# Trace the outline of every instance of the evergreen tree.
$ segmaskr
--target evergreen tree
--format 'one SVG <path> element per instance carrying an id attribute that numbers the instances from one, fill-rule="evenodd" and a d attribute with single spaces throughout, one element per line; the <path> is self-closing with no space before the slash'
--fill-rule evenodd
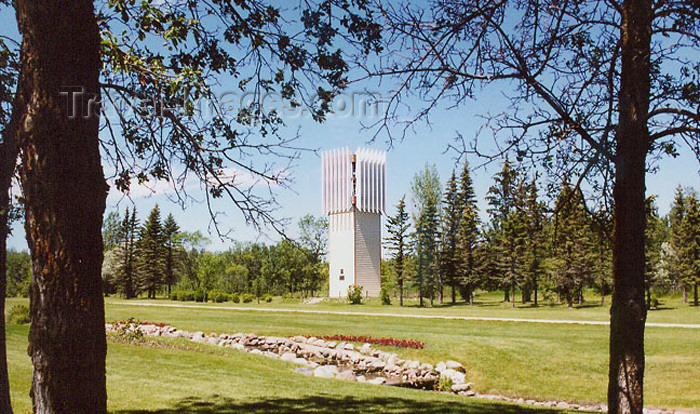
<path id="1" fill-rule="evenodd" d="M 409 216 L 406 210 L 405 201 L 405 196 L 402 196 L 396 207 L 396 214 L 387 218 L 387 231 L 390 236 L 386 239 L 386 243 L 391 251 L 393 251 L 394 266 L 396 273 L 399 290 L 399 304 L 403 307 L 404 279 L 404 261 L 405 257 L 408 253 L 409 245 L 409 231 L 410 227 Z"/>
<path id="2" fill-rule="evenodd" d="M 157 289 L 164 283 L 164 240 L 159 207 L 156 205 L 151 211 L 147 220 L 140 231 L 140 237 L 138 245 L 139 264 L 138 268 L 140 277 L 140 285 L 143 290 L 147 292 L 149 299 L 155 299 Z"/>
<path id="3" fill-rule="evenodd" d="M 179 227 L 172 214 L 169 214 L 163 224 L 162 230 L 164 254 L 163 281 L 167 286 L 167 291 L 168 297 L 170 297 L 172 285 L 177 282 L 177 272 L 181 266 L 179 259 L 178 251 L 180 250 L 179 234 Z"/>
<path id="4" fill-rule="evenodd" d="M 651 308 L 652 300 L 652 287 L 659 287 L 662 283 L 662 245 L 666 238 L 666 228 L 665 224 L 658 215 L 658 209 L 655 203 L 655 196 L 647 197 L 646 204 L 645 246 L 645 279 L 646 299 L 647 309 Z"/>
<path id="5" fill-rule="evenodd" d="M 138 293 L 137 248 L 137 236 L 139 223 L 135 206 L 130 213 L 127 207 L 124 217 L 119 228 L 118 236 L 119 244 L 116 248 L 116 256 L 119 264 L 115 276 L 115 288 L 124 298 L 129 299 L 134 298 Z"/>
<path id="6" fill-rule="evenodd" d="M 550 269 L 553 274 L 559 296 L 565 300 L 571 307 L 575 298 L 581 305 L 583 301 L 583 290 L 585 285 L 592 282 L 594 274 L 596 259 L 595 236 L 591 229 L 590 222 L 583 204 L 583 197 L 579 189 L 573 189 L 565 182 L 556 200 L 555 213 L 555 226 L 553 238 L 553 255 Z"/>
<path id="7" fill-rule="evenodd" d="M 462 287 L 462 296 L 471 304 L 473 304 L 473 292 L 479 282 L 479 277 L 476 271 L 477 265 L 479 242 L 480 235 L 478 213 L 474 204 L 466 202 L 464 206 L 458 230 L 458 242 L 456 250 L 456 267 Z M 455 301 L 454 292 L 453 290 L 453 302 Z"/>
<path id="8" fill-rule="evenodd" d="M 457 268 L 458 267 L 457 248 L 459 237 L 460 223 L 463 213 L 462 203 L 460 199 L 456 176 L 454 170 L 447 183 L 443 200 L 443 211 L 441 225 L 441 234 L 442 238 L 440 246 L 440 261 L 439 265 L 440 269 L 441 279 L 447 282 L 451 287 L 451 295 L 452 303 L 456 303 L 456 295 L 459 280 Z M 441 293 L 441 302 L 442 300 L 442 290 Z"/>
<path id="9" fill-rule="evenodd" d="M 690 193 L 685 200 L 685 213 L 680 226 L 679 237 L 682 241 L 681 250 L 680 272 L 684 285 L 693 287 L 693 302 L 694 306 L 699 306 L 699 294 L 698 290 L 700 282 L 700 201 L 696 193 Z"/>
<path id="10" fill-rule="evenodd" d="M 538 199 L 538 193 L 536 181 L 534 177 L 526 188 L 526 197 L 524 205 L 525 212 L 524 216 L 526 220 L 526 233 L 524 259 L 524 264 L 525 286 L 523 290 L 523 297 L 528 291 L 528 301 L 530 300 L 529 293 L 534 294 L 534 306 L 538 306 L 539 281 L 544 272 L 544 268 L 543 263 L 546 252 L 546 247 L 544 230 L 546 223 L 546 218 L 544 213 L 545 207 Z"/>
<path id="11" fill-rule="evenodd" d="M 512 306 L 515 306 L 515 293 L 516 287 L 523 282 L 523 260 L 525 251 L 526 223 L 522 209 L 518 205 L 519 198 L 522 199 L 522 181 L 517 171 L 513 168 L 507 157 L 501 170 L 494 178 L 495 183 L 488 189 L 487 200 L 490 207 L 488 211 L 491 217 L 490 249 L 494 250 L 488 255 L 491 259 L 489 265 L 494 268 L 492 273 L 498 274 L 500 284 L 504 290 L 504 301 L 512 301 Z"/>
<path id="12" fill-rule="evenodd" d="M 414 221 L 416 230 L 415 234 L 416 252 L 418 256 L 418 267 L 417 278 L 420 306 L 423 306 L 423 296 L 427 292 L 430 296 L 432 306 L 437 285 L 438 265 L 439 218 L 441 193 L 439 177 L 434 165 L 427 165 L 425 169 L 415 175 L 412 183 L 413 199 L 415 206 Z"/>
<path id="13" fill-rule="evenodd" d="M 682 188 L 678 185 L 669 216 L 670 248 L 669 261 L 668 265 L 669 269 L 670 277 L 676 286 L 680 286 L 682 290 L 684 304 L 687 303 L 687 291 L 688 287 L 684 280 L 683 269 L 683 260 L 684 262 L 683 250 L 685 241 L 683 236 L 682 227 L 687 208 L 686 197 Z"/>

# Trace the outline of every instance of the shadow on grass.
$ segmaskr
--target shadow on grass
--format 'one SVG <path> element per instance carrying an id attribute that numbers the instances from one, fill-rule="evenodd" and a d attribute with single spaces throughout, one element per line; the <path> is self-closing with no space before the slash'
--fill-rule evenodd
<path id="1" fill-rule="evenodd" d="M 408 399 L 390 398 L 375 398 L 361 399 L 350 396 L 340 397 L 311 396 L 297 399 L 289 398 L 274 398 L 257 400 L 252 402 L 243 402 L 226 398 L 216 397 L 211 400 L 206 400 L 194 397 L 187 398 L 179 402 L 172 408 L 157 410 L 132 410 L 118 411 L 117 414 L 230 414 L 236 413 L 255 414 L 343 413 L 358 414 L 382 414 L 386 413 L 401 414 L 413 414 L 423 412 L 428 412 L 448 414 L 455 413 L 486 414 L 528 414 L 557 411 L 540 408 L 532 408 L 514 405 L 507 405 L 488 402 L 478 402 L 471 400 L 469 404 L 464 404 L 446 401 L 417 401 Z"/>

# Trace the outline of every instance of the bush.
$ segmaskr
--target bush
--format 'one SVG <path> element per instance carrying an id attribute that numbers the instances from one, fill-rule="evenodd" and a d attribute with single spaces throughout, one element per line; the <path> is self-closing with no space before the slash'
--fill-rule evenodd
<path id="1" fill-rule="evenodd" d="M 391 297 L 387 289 L 383 288 L 381 290 L 380 296 L 382 305 L 391 305 Z"/>
<path id="2" fill-rule="evenodd" d="M 255 297 L 253 294 L 247 293 L 243 293 L 240 298 L 243 303 L 249 303 L 253 301 Z"/>
<path id="3" fill-rule="evenodd" d="M 273 298 L 272 295 L 268 294 L 264 294 L 262 297 L 262 300 L 268 303 L 272 302 Z"/>
<path id="4" fill-rule="evenodd" d="M 234 293 L 230 295 L 230 300 L 235 303 L 239 303 L 240 301 L 240 294 L 238 293 Z"/>
<path id="5" fill-rule="evenodd" d="M 210 291 L 208 296 L 210 301 L 214 302 L 215 303 L 220 303 L 225 302 L 229 300 L 229 296 L 227 293 L 219 291 Z"/>
<path id="6" fill-rule="evenodd" d="M 440 377 L 439 381 L 436 387 L 438 391 L 452 391 L 452 387 L 454 383 L 452 379 L 448 377 Z"/>
<path id="7" fill-rule="evenodd" d="M 207 297 L 206 293 L 202 290 L 198 290 L 194 292 L 194 301 L 197 302 L 206 302 L 207 298 Z"/>
<path id="8" fill-rule="evenodd" d="M 170 294 L 170 300 L 177 301 L 178 299 L 178 291 L 172 291 Z"/>
<path id="9" fill-rule="evenodd" d="M 193 301 L 194 299 L 194 292 L 192 291 L 179 291 L 175 292 L 175 295 L 179 301 Z"/>
<path id="10" fill-rule="evenodd" d="M 8 313 L 7 317 L 9 324 L 27 324 L 31 322 L 30 315 L 30 310 L 28 306 L 24 305 L 14 305 Z"/>
<path id="11" fill-rule="evenodd" d="M 362 304 L 363 297 L 362 294 L 363 287 L 358 285 L 353 285 L 348 288 L 348 299 L 351 304 Z"/>

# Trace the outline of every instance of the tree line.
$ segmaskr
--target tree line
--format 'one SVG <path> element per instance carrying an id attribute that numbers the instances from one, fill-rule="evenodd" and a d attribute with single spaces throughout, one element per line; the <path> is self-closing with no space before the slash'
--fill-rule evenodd
<path id="1" fill-rule="evenodd" d="M 385 278 L 393 283 L 402 300 L 409 286 L 415 288 L 422 307 L 424 298 L 442 303 L 446 294 L 456 303 L 458 295 L 471 304 L 476 289 L 503 290 L 505 301 L 515 305 L 518 292 L 521 302 L 537 306 L 543 297 L 573 306 L 584 302 L 584 293 L 591 288 L 603 300 L 612 290 L 612 216 L 600 206 L 589 207 L 579 186 L 565 180 L 557 186 L 558 192 L 549 198 L 543 197 L 535 175 L 529 176 L 506 158 L 486 195 L 488 220 L 481 221 L 468 163 L 464 163 L 459 174 L 453 171 L 443 189 L 435 167 L 430 165 L 415 175 L 412 184 L 412 215 L 407 210 L 405 197 L 401 199 L 388 219 L 386 244 L 391 254 Z M 646 198 L 645 265 L 646 304 L 649 309 L 659 305 L 655 294 L 682 292 L 685 302 L 691 290 L 694 304 L 698 305 L 698 285 L 700 281 L 700 235 L 699 197 L 696 190 L 678 187 L 669 215 L 659 216 L 655 195 Z"/>
<path id="2" fill-rule="evenodd" d="M 196 292 L 205 300 L 212 292 L 230 294 L 250 293 L 258 298 L 264 295 L 295 295 L 312 296 L 327 284 L 327 266 L 322 261 L 326 248 L 326 220 L 308 215 L 298 221 L 300 236 L 297 241 L 285 239 L 273 245 L 258 243 L 234 243 L 230 249 L 220 252 L 207 251 L 206 246 L 209 241 L 201 232 L 182 231 L 172 215 L 161 221 L 160 208 L 156 205 L 142 224 L 138 218 L 136 208 L 126 209 L 123 215 L 115 211 L 108 214 L 103 227 L 103 238 L 105 242 L 105 258 L 102 271 L 103 285 L 106 295 L 116 294 L 128 299 L 144 294 L 151 299 L 157 295 L 178 297 L 174 292 Z"/>

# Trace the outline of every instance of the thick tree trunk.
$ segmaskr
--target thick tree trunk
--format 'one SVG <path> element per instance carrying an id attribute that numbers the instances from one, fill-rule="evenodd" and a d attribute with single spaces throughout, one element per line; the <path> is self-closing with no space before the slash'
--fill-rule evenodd
<path id="1" fill-rule="evenodd" d="M 645 162 L 650 144 L 647 123 L 650 88 L 650 49 L 652 12 L 649 0 L 626 0 L 622 6 L 621 46 L 621 72 L 619 126 L 616 134 L 617 148 L 616 171 L 614 194 L 615 201 L 613 263 L 613 288 L 611 309 L 609 378 L 608 399 L 609 413 L 643 414 L 643 380 L 645 364 L 644 349 L 644 331 L 646 318 L 644 265 L 645 261 L 644 238 L 645 208 Z"/>
<path id="2" fill-rule="evenodd" d="M 14 137 L 10 132 L 3 137 L 3 141 L 0 145 L 0 414 L 12 414 L 12 409 L 10 395 L 10 391 L 7 362 L 5 324 L 5 300 L 6 296 L 7 268 L 7 239 L 9 227 L 8 218 L 11 201 L 9 195 L 12 177 L 16 163 L 17 155 L 17 148 Z"/>
<path id="3" fill-rule="evenodd" d="M 17 142 L 21 150 L 20 176 L 25 200 L 25 228 L 32 259 L 31 306 L 31 324 L 28 349 L 34 368 L 31 393 L 34 412 L 42 414 L 106 414 L 106 384 L 105 369 L 106 347 L 101 272 L 103 249 L 101 229 L 107 190 L 100 161 L 98 134 L 99 120 L 95 105 L 88 97 L 99 97 L 99 36 L 92 1 L 72 1 L 50 0 L 39 3 L 28 0 L 15 0 L 19 30 L 22 34 L 22 73 L 32 74 L 19 87 L 27 90 L 31 97 L 20 110 L 22 117 L 17 135 Z M 82 88 L 91 96 L 75 100 L 75 106 L 69 104 L 75 96 L 61 93 Z"/>

